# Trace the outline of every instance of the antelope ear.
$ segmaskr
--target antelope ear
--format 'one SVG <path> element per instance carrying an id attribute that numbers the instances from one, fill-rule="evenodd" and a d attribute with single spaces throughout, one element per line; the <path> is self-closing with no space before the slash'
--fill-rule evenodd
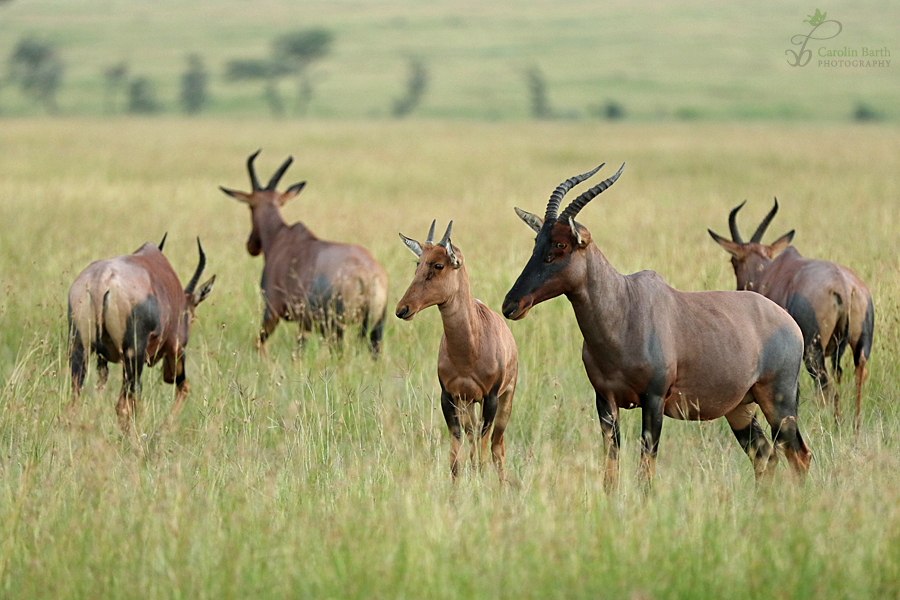
<path id="1" fill-rule="evenodd" d="M 517 207 L 513 207 L 516 213 L 535 233 L 539 233 L 543 224 L 543 219 L 537 215 L 527 212 Z"/>
<path id="2" fill-rule="evenodd" d="M 219 189 L 226 194 L 239 201 L 249 204 L 250 200 L 250 194 L 228 189 L 219 185 Z"/>
<path id="3" fill-rule="evenodd" d="M 771 258 L 774 258 L 786 249 L 790 245 L 796 230 L 792 230 L 781 237 L 769 246 L 769 250 Z"/>
<path id="4" fill-rule="evenodd" d="M 578 247 L 582 249 L 586 248 L 590 241 L 590 237 L 588 236 L 586 237 L 581 235 L 577 225 L 572 217 L 569 217 L 568 220 L 572 233 Z"/>
<path id="5" fill-rule="evenodd" d="M 743 245 L 725 238 L 708 229 L 709 233 L 715 241 L 733 256 L 741 256 Z"/>
<path id="6" fill-rule="evenodd" d="M 456 254 L 453 249 L 452 244 L 448 238 L 446 247 L 451 266 L 455 269 L 459 269 L 461 265 L 461 262 Z"/>
<path id="7" fill-rule="evenodd" d="M 406 237 L 402 233 L 398 235 L 406 246 L 417 258 L 420 257 L 423 251 L 420 244 L 416 241 Z"/>
<path id="8" fill-rule="evenodd" d="M 195 307 L 201 303 L 210 293 L 216 278 L 214 274 L 209 280 L 199 286 L 199 288 L 191 295 L 191 304 Z"/>
<path id="9" fill-rule="evenodd" d="M 295 197 L 300 193 L 307 183 L 304 181 L 298 183 L 291 186 L 282 194 L 279 199 L 279 204 L 282 206 Z"/>

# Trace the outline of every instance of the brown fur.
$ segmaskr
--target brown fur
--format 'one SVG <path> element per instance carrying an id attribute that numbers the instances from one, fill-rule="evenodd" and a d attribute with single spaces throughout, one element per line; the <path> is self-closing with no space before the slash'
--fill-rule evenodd
<path id="1" fill-rule="evenodd" d="M 683 292 L 672 289 L 656 272 L 644 271 L 625 277 L 615 270 L 592 241 L 588 230 L 572 220 L 574 210 L 566 209 L 567 222 L 558 221 L 554 207 L 547 208 L 551 222 L 517 209 L 520 216 L 538 233 L 532 257 L 504 301 L 503 311 L 506 318 L 522 319 L 533 305 L 563 294 L 572 304 L 584 340 L 582 359 L 596 396 L 600 424 L 609 445 L 605 482 L 610 490 L 618 484 L 619 408 L 642 408 L 642 476 L 648 483 L 652 479 L 663 415 L 678 419 L 707 420 L 725 416 L 754 465 L 754 471 L 760 478 L 776 458 L 755 418 L 755 405 L 759 406 L 772 428 L 774 436 L 798 474 L 806 474 L 811 456 L 797 429 L 796 385 L 802 358 L 802 338 L 798 326 L 781 308 L 765 298 L 746 292 Z M 616 181 L 613 177 L 596 188 L 601 191 Z"/>
<path id="2" fill-rule="evenodd" d="M 442 406 L 451 436 L 451 471 L 455 479 L 459 472 L 461 441 L 461 424 L 468 437 L 473 461 L 476 447 L 473 437 L 476 421 L 473 404 L 482 402 L 481 456 L 486 456 L 488 438 L 492 424 L 491 445 L 492 458 L 501 482 L 505 480 L 504 471 L 505 448 L 504 433 L 510 416 L 517 377 L 517 350 L 514 338 L 502 317 L 471 296 L 464 258 L 458 248 L 451 246 L 456 260 L 452 260 L 444 246 L 428 242 L 421 244 L 413 242 L 421 253 L 413 281 L 395 309 L 397 316 L 408 321 L 424 308 L 435 305 L 439 307 L 444 329 L 438 355 L 438 375 L 442 390 Z M 496 407 L 495 415 L 491 415 L 492 406 Z"/>
<path id="3" fill-rule="evenodd" d="M 732 255 L 738 290 L 752 290 L 769 298 L 789 312 L 799 323 L 804 336 L 807 369 L 825 398 L 833 400 L 835 419 L 839 419 L 839 394 L 830 382 L 825 367 L 825 357 L 832 357 L 832 373 L 839 384 L 841 379 L 840 360 L 844 345 L 849 343 L 855 363 L 856 399 L 854 426 L 859 428 L 862 387 L 867 375 L 866 365 L 872 341 L 872 322 L 866 323 L 868 307 L 872 300 L 871 293 L 859 277 L 849 269 L 831 262 L 805 258 L 790 244 L 794 234 L 793 230 L 768 246 L 755 241 L 745 243 L 740 238 L 730 241 L 710 231 L 713 239 Z M 777 209 L 777 203 L 753 237 L 758 241 Z M 802 312 L 805 307 L 814 311 L 814 321 L 804 317 Z M 737 232 L 734 220 L 738 207 L 730 215 L 732 231 Z"/>
<path id="4" fill-rule="evenodd" d="M 189 388 L 185 374 L 184 349 L 188 343 L 190 323 L 196 307 L 210 292 L 215 276 L 194 291 L 204 261 L 201 248 L 201 263 L 187 290 L 183 289 L 168 260 L 154 244 L 146 243 L 132 254 L 94 262 L 78 275 L 69 290 L 69 352 L 72 369 L 73 403 L 78 399 L 86 371 L 87 355 L 93 351 L 97 356 L 101 388 L 107 379 L 107 362 L 125 363 L 122 391 L 117 406 L 122 431 L 127 431 L 134 414 L 135 397 L 140 393 L 142 368 L 145 363 L 151 367 L 163 359 L 165 382 L 177 384 L 176 400 L 172 410 L 172 419 L 180 413 Z M 149 312 L 140 312 L 151 305 L 147 301 L 153 302 Z M 133 331 L 128 334 L 129 322 Z"/>
<path id="5" fill-rule="evenodd" d="M 250 194 L 221 188 L 223 192 L 247 204 L 251 212 L 252 230 L 247 243 L 248 252 L 254 256 L 263 253 L 265 261 L 261 283 L 266 306 L 259 338 L 259 348 L 264 352 L 266 340 L 281 319 L 298 321 L 301 334 L 317 328 L 324 334 L 341 338 L 348 324 L 361 324 L 361 335 L 369 335 L 373 354 L 379 353 L 387 298 L 388 277 L 384 269 L 364 247 L 320 240 L 302 222 L 287 226 L 280 213 L 280 207 L 299 193 L 306 183 L 295 184 L 282 193 L 274 189 L 278 179 L 290 163 L 290 157 L 265 189 L 258 189 L 252 162 L 258 152 L 247 160 L 254 188 Z"/>

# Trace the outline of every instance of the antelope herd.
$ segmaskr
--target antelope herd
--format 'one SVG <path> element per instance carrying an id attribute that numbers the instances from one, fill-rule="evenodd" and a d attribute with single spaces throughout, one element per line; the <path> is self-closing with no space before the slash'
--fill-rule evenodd
<path id="1" fill-rule="evenodd" d="M 708 231 L 732 257 L 738 291 L 681 292 L 672 288 L 653 270 L 623 276 L 610 264 L 576 216 L 593 199 L 613 185 L 624 171 L 624 164 L 613 176 L 586 190 L 559 212 L 564 195 L 604 166 L 564 181 L 552 193 L 543 218 L 516 207 L 515 212 L 536 234 L 532 254 L 502 303 L 502 315 L 511 320 L 523 319 L 534 305 L 562 295 L 569 299 L 583 337 L 582 360 L 595 395 L 600 427 L 608 450 L 603 484 L 612 491 L 618 484 L 619 409 L 642 408 L 640 479 L 648 484 L 653 478 L 663 419 L 709 420 L 724 417 L 752 463 L 757 480 L 769 478 L 780 453 L 802 478 L 812 459 L 798 426 L 799 373 L 804 362 L 821 395 L 832 402 L 838 420 L 838 395 L 828 376 L 824 359 L 831 357 L 833 378 L 840 384 L 842 354 L 849 344 L 855 365 L 856 393 L 855 428 L 859 426 L 861 398 L 873 339 L 874 311 L 871 293 L 855 273 L 837 264 L 802 257 L 792 245 L 793 230 L 767 246 L 760 241 L 778 208 L 777 202 L 748 242 L 743 241 L 735 221 L 740 204 L 729 213 L 730 240 Z M 171 418 L 177 417 L 188 393 L 184 354 L 195 309 L 210 293 L 215 277 L 198 286 L 207 259 L 198 238 L 199 265 L 184 289 L 162 251 L 165 237 L 158 247 L 148 242 L 132 254 L 94 262 L 78 275 L 69 291 L 69 357 L 74 405 L 84 384 L 90 354 L 95 353 L 100 386 L 107 380 L 109 362 L 124 363 L 123 386 L 116 409 L 122 430 L 129 430 L 140 394 L 142 367 L 163 360 L 163 380 L 178 385 Z M 505 435 L 517 382 L 519 351 L 505 319 L 472 296 L 465 257 L 451 241 L 452 220 L 439 242 L 434 243 L 434 221 L 424 243 L 399 235 L 418 260 L 413 279 L 394 312 L 399 319 L 410 320 L 422 309 L 437 305 L 443 325 L 437 364 L 442 409 L 451 437 L 450 467 L 454 480 L 460 471 L 463 430 L 469 442 L 472 462 L 486 457 L 488 441 L 500 481 L 504 481 Z M 362 246 L 320 240 L 303 223 L 285 224 L 279 209 L 303 190 L 305 181 L 278 192 L 276 186 L 293 160 L 289 156 L 262 188 L 253 165 L 259 150 L 246 160 L 252 191 L 220 190 L 250 207 L 252 228 L 246 246 L 251 256 L 264 255 L 261 289 L 265 307 L 258 340 L 260 353 L 279 320 L 298 321 L 301 337 L 312 330 L 340 342 L 348 328 L 357 328 L 376 359 L 381 349 L 387 301 L 388 278 L 384 267 Z M 757 406 L 771 429 L 773 447 L 756 417 Z"/>

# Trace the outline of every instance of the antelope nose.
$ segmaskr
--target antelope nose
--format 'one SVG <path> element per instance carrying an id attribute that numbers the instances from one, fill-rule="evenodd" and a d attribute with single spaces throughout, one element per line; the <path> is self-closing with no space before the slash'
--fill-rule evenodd
<path id="1" fill-rule="evenodd" d="M 503 315 L 507 318 L 511 318 L 518 308 L 520 302 L 511 300 L 507 298 L 504 301 L 502 308 Z"/>
<path id="2" fill-rule="evenodd" d="M 403 306 L 402 308 L 398 308 L 395 314 L 399 318 L 403 319 L 404 318 L 408 315 L 409 311 L 409 307 L 407 306 Z"/>

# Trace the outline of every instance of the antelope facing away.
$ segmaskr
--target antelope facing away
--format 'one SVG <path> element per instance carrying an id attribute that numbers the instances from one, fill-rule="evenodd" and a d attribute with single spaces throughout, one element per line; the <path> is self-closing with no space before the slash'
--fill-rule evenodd
<path id="1" fill-rule="evenodd" d="M 533 254 L 503 302 L 503 314 L 510 319 L 522 319 L 534 305 L 560 295 L 567 295 L 584 338 L 582 359 L 595 394 L 600 425 L 608 445 L 605 484 L 609 491 L 618 484 L 619 409 L 642 408 L 641 475 L 646 484 L 652 479 L 664 414 L 675 419 L 710 420 L 725 416 L 739 443 L 752 460 L 757 480 L 772 469 L 780 449 L 798 474 L 807 473 L 811 455 L 799 432 L 797 421 L 797 385 L 803 348 L 800 330 L 786 312 L 764 297 L 748 292 L 681 292 L 672 288 L 653 270 L 623 276 L 615 270 L 593 242 L 589 231 L 573 219 L 589 201 L 615 183 L 625 165 L 616 174 L 580 195 L 559 215 L 558 208 L 566 192 L 598 171 L 600 167 L 561 183 L 551 195 L 544 219 L 516 208 L 521 219 L 537 233 Z M 777 447 L 773 450 L 756 418 L 757 404 L 771 427 Z"/>
<path id="2" fill-rule="evenodd" d="M 108 362 L 123 363 L 123 383 L 116 409 L 123 433 L 128 431 L 135 409 L 135 398 L 140 396 L 142 371 L 145 363 L 151 367 L 162 359 L 164 382 L 177 384 L 177 392 L 171 415 L 172 420 L 180 413 L 189 390 L 185 372 L 185 350 L 195 309 L 210 293 L 215 276 L 198 287 L 198 283 L 205 266 L 205 256 L 198 237 L 199 264 L 187 286 L 183 288 L 169 262 L 162 254 L 165 237 L 158 247 L 148 241 L 132 254 L 94 262 L 82 271 L 71 285 L 68 296 L 69 360 L 71 369 L 73 405 L 79 396 L 86 375 L 89 352 L 95 352 L 100 386 L 104 385 L 108 376 Z"/>
<path id="3" fill-rule="evenodd" d="M 452 220 L 443 237 L 436 245 L 433 241 L 435 223 L 433 222 L 424 245 L 399 234 L 404 243 L 418 258 L 414 279 L 397 306 L 396 316 L 409 321 L 422 309 L 435 305 L 439 307 L 444 329 L 438 355 L 438 375 L 441 387 L 441 406 L 451 437 L 451 471 L 454 479 L 459 473 L 461 441 L 461 425 L 465 429 L 474 463 L 476 450 L 473 433 L 476 424 L 475 403 L 482 403 L 482 422 L 480 434 L 481 457 L 486 456 L 488 436 L 491 432 L 491 453 L 500 481 L 504 482 L 504 433 L 510 416 L 517 378 L 517 348 L 512 334 L 500 315 L 472 297 L 463 254 L 450 241 Z"/>
<path id="4" fill-rule="evenodd" d="M 874 309 L 870 291 L 856 274 L 848 268 L 826 261 L 804 258 L 791 244 L 795 231 L 791 231 L 769 245 L 762 244 L 761 239 L 778 208 L 777 198 L 774 206 L 760 224 L 749 242 L 744 243 L 736 224 L 736 215 L 745 203 L 737 206 L 729 213 L 730 241 L 709 230 L 710 235 L 730 254 L 739 290 L 752 290 L 769 298 L 787 310 L 799 325 L 804 339 L 806 368 L 825 398 L 833 396 L 835 420 L 839 419 L 839 395 L 830 384 L 825 363 L 826 357 L 831 357 L 833 374 L 839 385 L 842 374 L 840 363 L 846 344 L 850 345 L 855 365 L 856 403 L 854 426 L 859 427 L 862 387 L 867 375 L 866 364 L 871 352 L 874 328 Z"/>
<path id="5" fill-rule="evenodd" d="M 248 157 L 247 164 L 252 190 L 249 194 L 220 187 L 224 193 L 248 205 L 251 212 L 252 229 L 246 247 L 252 257 L 263 253 L 265 262 L 260 286 L 265 302 L 263 322 L 259 337 L 259 349 L 265 353 L 265 342 L 281 319 L 299 322 L 301 339 L 304 332 L 317 329 L 324 335 L 341 339 L 346 325 L 361 324 L 360 337 L 368 337 L 373 355 L 377 355 L 381 346 L 387 297 L 388 276 L 383 268 L 364 247 L 320 240 L 301 221 L 289 226 L 282 219 L 280 208 L 303 189 L 305 182 L 295 184 L 283 192 L 277 192 L 276 186 L 293 159 L 289 156 L 263 189 L 260 185 L 253 164 L 258 151 Z"/>

